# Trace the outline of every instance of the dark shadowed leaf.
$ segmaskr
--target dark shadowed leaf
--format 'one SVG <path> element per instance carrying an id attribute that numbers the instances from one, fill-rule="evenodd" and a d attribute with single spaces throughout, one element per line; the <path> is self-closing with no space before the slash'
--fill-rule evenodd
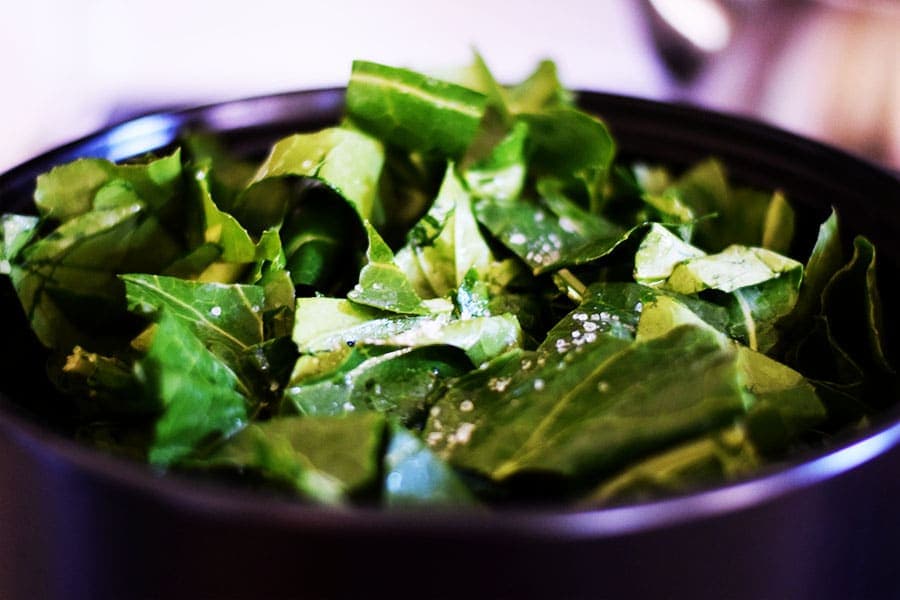
<path id="1" fill-rule="evenodd" d="M 338 418 L 332 417 L 280 417 L 264 423 L 253 423 L 217 449 L 209 457 L 189 464 L 193 468 L 214 468 L 256 472 L 268 479 L 280 483 L 306 499 L 318 502 L 333 504 L 346 501 L 350 495 L 364 490 L 374 484 L 378 475 L 379 453 L 385 433 L 385 422 L 381 415 L 369 413 Z"/>

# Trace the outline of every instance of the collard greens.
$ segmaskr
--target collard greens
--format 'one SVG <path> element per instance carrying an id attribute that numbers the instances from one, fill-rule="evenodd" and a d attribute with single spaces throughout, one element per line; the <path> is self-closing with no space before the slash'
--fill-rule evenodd
<path id="1" fill-rule="evenodd" d="M 520 86 L 502 87 L 480 57 L 453 82 L 370 62 L 355 62 L 346 95 L 346 117 L 339 125 L 278 140 L 260 165 L 232 156 L 211 137 L 191 136 L 179 148 L 119 165 L 91 158 L 59 166 L 37 179 L 34 214 L 0 217 L 0 273 L 8 277 L 40 342 L 48 348 L 50 376 L 71 404 L 79 439 L 173 470 L 194 471 L 323 503 L 367 502 L 387 507 L 558 502 L 605 505 L 728 482 L 799 449 L 821 446 L 837 431 L 862 424 L 893 397 L 895 374 L 884 346 L 874 247 L 864 238 L 842 242 L 837 213 L 822 224 L 814 247 L 791 256 L 796 220 L 785 194 L 735 186 L 722 163 L 710 158 L 682 172 L 617 159 L 615 142 L 600 117 L 580 111 L 546 61 Z"/>

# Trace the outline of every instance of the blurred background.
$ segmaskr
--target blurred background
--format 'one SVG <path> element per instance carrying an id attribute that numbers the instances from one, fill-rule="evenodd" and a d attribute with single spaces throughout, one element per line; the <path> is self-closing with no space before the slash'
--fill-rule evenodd
<path id="1" fill-rule="evenodd" d="M 524 77 L 541 57 L 556 59 L 566 86 L 685 102 L 748 115 L 833 143 L 900 170 L 900 0 L 562 0 L 514 3 L 485 0 L 457 0 L 453 2 L 332 0 L 328 2 L 273 0 L 227 2 L 208 0 L 31 0 L 5 4 L 0 25 L 0 52 L 5 83 L 0 99 L 0 172 L 48 148 L 79 137 L 107 123 L 156 108 L 183 106 L 296 89 L 345 84 L 354 57 L 436 72 L 470 61 L 472 47 L 477 47 L 502 82 Z"/>

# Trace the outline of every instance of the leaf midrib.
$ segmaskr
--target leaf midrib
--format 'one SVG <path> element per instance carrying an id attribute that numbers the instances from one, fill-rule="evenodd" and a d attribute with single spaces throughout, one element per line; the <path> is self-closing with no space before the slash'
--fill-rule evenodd
<path id="1" fill-rule="evenodd" d="M 148 285 L 143 279 L 128 279 L 131 283 L 148 290 L 165 298 L 175 304 L 185 309 L 189 312 L 197 316 L 198 320 L 206 324 L 209 329 L 216 332 L 226 339 L 231 341 L 242 350 L 247 350 L 251 345 L 244 342 L 208 319 L 205 314 L 177 297 L 165 291 L 159 284 L 158 277 L 153 275 L 153 281 L 157 283 L 156 287 Z M 237 291 L 248 308 L 252 309 L 242 291 L 238 287 Z M 261 331 L 260 338 L 262 338 Z"/>
<path id="2" fill-rule="evenodd" d="M 413 96 L 421 100 L 431 104 L 439 109 L 452 111 L 476 119 L 481 119 L 481 111 L 476 107 L 430 93 L 418 87 L 407 84 L 397 80 L 383 77 L 376 74 L 359 72 L 352 75 L 352 80 L 384 88 L 391 89 L 401 94 Z"/>

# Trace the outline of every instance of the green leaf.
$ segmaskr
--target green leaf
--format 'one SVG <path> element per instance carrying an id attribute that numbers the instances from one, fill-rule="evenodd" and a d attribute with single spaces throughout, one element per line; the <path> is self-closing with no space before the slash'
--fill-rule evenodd
<path id="1" fill-rule="evenodd" d="M 211 171 L 209 165 L 203 165 L 192 169 L 194 186 L 202 209 L 204 242 L 214 244 L 222 250 L 217 259 L 225 262 L 238 263 L 249 263 L 258 259 L 258 252 L 257 245 L 235 217 L 219 209 L 210 192 L 210 183 Z M 274 256 L 264 256 L 270 259 Z"/>
<path id="2" fill-rule="evenodd" d="M 379 141 L 361 132 L 345 127 L 332 127 L 313 133 L 296 134 L 283 139 L 276 143 L 246 189 L 237 200 L 231 213 L 253 233 L 281 223 L 291 194 L 285 189 L 287 177 L 314 178 L 335 191 L 351 205 L 362 219 L 376 219 L 378 210 L 378 182 L 384 162 L 384 149 Z"/>
<path id="3" fill-rule="evenodd" d="M 48 373 L 57 388 L 72 398 L 77 406 L 81 416 L 94 420 L 98 419 L 105 420 L 125 417 L 130 419 L 146 417 L 155 415 L 161 411 L 162 405 L 157 399 L 148 397 L 142 393 L 134 374 L 132 365 L 123 359 L 93 353 L 76 346 L 65 358 L 63 362 L 51 361 L 48 367 Z"/>
<path id="4" fill-rule="evenodd" d="M 335 350 L 347 345 L 352 347 L 357 341 L 372 338 L 381 339 L 416 323 L 421 318 L 399 318 L 384 314 L 380 311 L 342 299 L 319 297 L 297 298 L 292 338 L 297 345 L 300 352 L 311 354 Z"/>
<path id="5" fill-rule="evenodd" d="M 284 268 L 289 272 L 291 281 L 296 285 L 316 292 L 332 295 L 343 292 L 356 281 L 356 271 L 348 266 L 361 264 L 366 238 L 365 230 L 359 216 L 349 204 L 327 186 L 307 180 L 296 200 L 290 207 L 279 232 L 284 256 Z"/>
<path id="6" fill-rule="evenodd" d="M 491 233 L 520 258 L 537 274 L 559 268 L 581 260 L 583 248 L 595 243 L 603 244 L 607 253 L 626 238 L 627 234 L 601 217 L 584 211 L 563 195 L 554 181 L 545 179 L 539 189 L 543 192 L 542 201 L 501 202 L 485 199 L 476 206 L 476 217 Z"/>
<path id="7" fill-rule="evenodd" d="M 777 324 L 781 334 L 781 341 L 775 350 L 776 354 L 815 380 L 824 398 L 829 401 L 829 411 L 840 418 L 831 418 L 834 423 L 849 422 L 862 417 L 869 409 L 858 400 L 864 392 L 864 373 L 856 359 L 848 354 L 834 337 L 828 316 L 823 313 L 825 291 L 836 274 L 846 269 L 843 247 L 840 239 L 838 215 L 833 210 L 828 219 L 820 226 L 816 243 L 808 260 L 796 305 L 793 311 Z M 843 319 L 838 309 L 831 314 L 832 319 Z"/>
<path id="8" fill-rule="evenodd" d="M 276 269 L 268 272 L 262 277 L 258 284 L 264 288 L 265 304 L 263 314 L 265 335 L 265 339 L 285 337 L 290 337 L 294 328 L 295 296 L 295 289 L 289 273 L 283 269 Z"/>
<path id="9" fill-rule="evenodd" d="M 735 322 L 741 324 L 742 336 L 751 349 L 766 352 L 777 343 L 779 334 L 776 323 L 792 311 L 797 300 L 803 271 L 801 263 L 764 249 L 739 246 L 730 246 L 720 253 L 688 259 L 677 264 L 663 285 L 668 289 L 684 294 L 693 294 L 709 289 L 733 294 L 729 309 Z"/>
<path id="10" fill-rule="evenodd" d="M 523 82 L 509 89 L 506 95 L 507 104 L 511 113 L 537 113 L 548 109 L 572 105 L 572 94 L 563 87 L 558 78 L 555 62 L 548 60 L 542 60 L 531 75 Z"/>
<path id="11" fill-rule="evenodd" d="M 97 203 L 110 202 L 109 193 L 114 190 L 127 192 L 143 201 L 152 212 L 163 211 L 177 193 L 182 174 L 180 150 L 169 156 L 157 159 L 149 159 L 146 163 L 118 165 L 102 159 L 81 159 L 54 168 L 49 172 L 38 177 L 34 197 L 39 214 L 43 217 L 65 222 L 94 210 L 103 209 Z"/>
<path id="12" fill-rule="evenodd" d="M 420 418 L 427 408 L 426 399 L 445 378 L 458 376 L 473 368 L 471 363 L 459 349 L 443 346 L 408 347 L 397 349 L 380 346 L 359 346 L 341 352 L 342 360 L 331 370 L 310 376 L 305 373 L 298 377 L 298 372 L 311 368 L 304 362 L 320 360 L 319 357 L 302 357 L 288 386 L 282 406 L 282 412 L 294 412 L 306 415 L 340 415 L 358 411 L 372 410 L 393 416 L 408 424 Z"/>
<path id="13" fill-rule="evenodd" d="M 781 254 L 787 254 L 790 250 L 794 235 L 795 223 L 795 218 L 793 209 L 782 192 L 776 191 L 773 195 L 766 212 L 761 243 L 762 247 Z"/>
<path id="14" fill-rule="evenodd" d="M 690 241 L 692 237 L 694 226 L 697 220 L 693 210 L 683 202 L 679 196 L 670 190 L 659 194 L 643 194 L 641 198 L 644 203 L 647 215 L 640 220 L 656 221 L 665 223 L 670 226 L 677 225 L 678 237 L 686 242 Z"/>
<path id="15" fill-rule="evenodd" d="M 149 457 L 151 463 L 162 466 L 172 465 L 212 441 L 231 436 L 247 424 L 246 400 L 237 377 L 226 365 L 213 355 L 181 320 L 163 309 L 149 351 L 135 366 L 136 375 L 148 397 L 165 406 L 163 415 L 157 422 L 154 442 Z"/>
<path id="16" fill-rule="evenodd" d="M 507 123 L 513 114 L 539 112 L 545 109 L 573 105 L 573 95 L 563 87 L 558 78 L 555 63 L 549 59 L 540 61 L 534 71 L 522 82 L 506 89 L 498 83 L 481 55 L 476 50 L 472 64 L 458 71 L 452 80 L 470 89 L 480 92 L 489 98 L 490 107 L 499 111 Z"/>
<path id="17" fill-rule="evenodd" d="M 184 226 L 184 219 L 177 213 L 182 177 L 180 153 L 176 151 L 170 156 L 140 164 L 118 165 L 100 159 L 83 159 L 54 169 L 38 178 L 35 199 L 39 213 L 46 219 L 60 224 L 46 236 L 16 237 L 16 255 L 1 259 L 3 271 L 8 272 L 36 335 L 44 345 L 67 352 L 77 345 L 94 350 L 107 350 L 122 343 L 134 330 L 124 310 L 124 292 L 115 274 L 130 271 L 159 272 L 184 253 L 182 234 L 169 234 L 169 226 Z M 5 220 L 4 230 L 12 224 L 19 228 L 25 223 Z M 4 231 L 5 239 L 13 231 Z M 96 319 L 98 312 L 105 319 Z"/>
<path id="18" fill-rule="evenodd" d="M 409 242 L 397 253 L 396 262 L 411 281 L 419 295 L 424 298 L 435 298 L 447 296 L 460 285 L 469 270 L 474 269 L 481 275 L 486 275 L 495 260 L 479 229 L 472 211 L 472 199 L 461 183 L 452 164 L 449 164 L 439 192 L 427 214 L 417 223 L 408 236 Z"/>
<path id="19" fill-rule="evenodd" d="M 511 115 L 507 103 L 507 91 L 496 79 L 481 54 L 474 50 L 473 63 L 466 69 L 467 77 L 462 81 L 456 81 L 463 86 L 483 94 L 488 97 L 488 107 L 498 112 L 503 123 L 509 124 Z"/>
<path id="20" fill-rule="evenodd" d="M 569 233 L 574 233 L 586 239 L 606 238 L 620 236 L 623 232 L 622 228 L 611 222 L 601 215 L 586 211 L 567 196 L 567 191 L 562 181 L 552 178 L 546 177 L 538 180 L 536 188 L 543 204 L 555 215 L 561 229 Z"/>
<path id="21" fill-rule="evenodd" d="M 431 452 L 419 438 L 402 426 L 394 425 L 391 429 L 391 437 L 384 459 L 384 475 L 383 496 L 385 506 L 393 508 L 415 506 L 462 506 L 476 504 L 472 494 L 451 468 Z"/>
<path id="22" fill-rule="evenodd" d="M 586 346 L 608 346 L 611 353 L 620 350 L 637 337 L 646 339 L 667 333 L 679 324 L 701 325 L 722 333 L 728 333 L 729 316 L 725 308 L 697 298 L 682 295 L 669 291 L 628 282 L 605 282 L 592 285 L 587 289 L 579 306 L 557 322 L 538 349 L 538 352 L 564 354 L 571 349 Z"/>
<path id="23" fill-rule="evenodd" d="M 845 261 L 840 237 L 838 215 L 833 209 L 829 217 L 820 225 L 816 242 L 804 269 L 804 275 L 794 309 L 779 326 L 790 334 L 785 340 L 794 343 L 811 327 L 811 319 L 821 311 L 823 291 L 830 280 L 843 265 Z"/>
<path id="24" fill-rule="evenodd" d="M 616 251 L 622 248 L 630 248 L 632 241 L 643 235 L 649 226 L 645 222 L 618 234 L 596 238 L 579 245 L 574 244 L 558 257 L 555 263 L 541 269 L 540 272 L 569 267 L 588 265 L 602 261 L 614 260 Z"/>
<path id="25" fill-rule="evenodd" d="M 479 279 L 476 269 L 470 269 L 457 290 L 454 299 L 454 304 L 457 315 L 462 319 L 469 319 L 475 317 L 484 317 L 491 316 L 491 299 L 487 284 Z"/>
<path id="26" fill-rule="evenodd" d="M 522 114 L 518 118 L 528 124 L 531 149 L 530 170 L 537 174 L 554 176 L 566 180 L 576 180 L 582 182 L 592 196 L 599 194 L 606 179 L 616 151 L 616 145 L 603 122 L 591 115 L 571 107 L 554 107 L 535 113 Z M 577 153 L 572 153 L 572 148 L 579 148 Z"/>
<path id="27" fill-rule="evenodd" d="M 356 303 L 390 312 L 401 314 L 423 315 L 429 313 L 429 309 L 425 306 L 408 278 L 395 262 L 393 253 L 372 225 L 366 221 L 365 226 L 369 241 L 367 256 L 368 261 L 361 271 L 358 284 L 347 295 L 348 299 Z"/>
<path id="28" fill-rule="evenodd" d="M 678 236 L 672 233 L 665 227 L 657 223 L 653 223 L 649 227 L 647 233 L 639 246 L 634 259 L 634 277 L 636 281 L 645 285 L 654 286 L 663 285 L 678 265 L 687 260 L 706 255 L 703 251 L 685 242 Z"/>
<path id="29" fill-rule="evenodd" d="M 745 395 L 740 385 L 734 352 L 719 336 L 703 328 L 683 326 L 662 337 L 630 345 L 611 356 L 603 346 L 572 349 L 561 358 L 516 372 L 498 393 L 496 385 L 471 395 L 454 393 L 453 388 L 436 403 L 443 428 L 438 430 L 432 417 L 425 431 L 431 446 L 457 467 L 475 470 L 499 481 L 528 472 L 543 472 L 576 477 L 609 470 L 692 435 L 718 427 L 744 411 Z M 454 443 L 430 434 L 454 429 Z"/>
<path id="30" fill-rule="evenodd" d="M 232 284 L 204 283 L 154 275 L 129 274 L 121 277 L 125 284 L 129 307 L 132 311 L 149 316 L 159 315 L 163 311 L 189 331 L 214 355 L 239 374 L 243 354 L 253 346 L 264 342 L 264 333 L 262 313 L 265 303 L 263 287 Z"/>
<path id="31" fill-rule="evenodd" d="M 36 234 L 39 221 L 37 217 L 13 214 L 3 214 L 0 218 L 0 274 L 10 274 L 11 264 L 21 250 Z"/>
<path id="32" fill-rule="evenodd" d="M 528 125 L 523 122 L 517 122 L 507 136 L 500 141 L 485 158 L 476 162 L 465 169 L 464 176 L 467 186 L 477 198 L 490 198 L 500 201 L 512 201 L 521 194 L 524 185 L 527 168 L 526 145 L 528 138 Z"/>
<path id="33" fill-rule="evenodd" d="M 672 178 L 668 169 L 660 166 L 652 166 L 640 162 L 633 165 L 630 171 L 635 183 L 638 187 L 638 194 L 644 197 L 655 197 L 664 195 L 673 201 L 677 201 L 678 205 L 689 210 L 676 196 L 665 193 L 672 183 Z"/>
<path id="34" fill-rule="evenodd" d="M 651 500 L 666 495 L 681 493 L 704 486 L 708 486 L 734 480 L 750 474 L 762 464 L 762 460 L 758 455 L 744 428 L 740 426 L 732 426 L 680 444 L 635 463 L 604 482 L 578 503 L 582 506 L 606 506 Z"/>
<path id="35" fill-rule="evenodd" d="M 825 419 L 826 411 L 812 384 L 791 368 L 745 346 L 737 346 L 738 366 L 744 388 L 753 398 L 746 418 L 750 436 L 760 449 L 767 453 L 778 453 L 797 437 Z M 645 304 L 638 323 L 637 340 L 646 340 L 665 335 L 683 325 L 704 327 L 716 332 L 715 326 L 702 317 L 711 313 L 696 312 L 686 303 L 670 296 L 662 295 Z"/>
<path id="36" fill-rule="evenodd" d="M 386 158 L 380 182 L 380 197 L 385 217 L 384 221 L 379 223 L 379 230 L 393 248 L 412 234 L 411 230 L 433 203 L 446 172 L 447 164 L 445 160 L 412 152 L 408 152 L 400 148 L 389 146 L 386 150 Z"/>
<path id="37" fill-rule="evenodd" d="M 521 343 L 521 330 L 514 316 L 507 315 L 456 320 L 451 317 L 452 305 L 447 306 L 446 311 L 425 316 L 408 316 L 394 315 L 355 305 L 348 301 L 328 298 L 306 298 L 298 300 L 293 338 L 300 352 L 311 354 L 336 350 L 346 345 L 352 346 L 357 343 L 410 347 L 442 344 L 454 346 L 465 351 L 474 364 L 478 364 Z"/>
<path id="38" fill-rule="evenodd" d="M 675 197 L 691 209 L 697 217 L 712 216 L 716 218 L 698 220 L 694 230 L 695 236 L 694 243 L 707 251 L 717 252 L 730 245 L 761 246 L 777 251 L 783 251 L 789 247 L 792 235 L 793 213 L 781 192 L 770 194 L 746 188 L 736 188 L 730 185 L 723 165 L 715 159 L 709 159 L 693 167 L 663 193 Z"/>
<path id="39" fill-rule="evenodd" d="M 183 148 L 186 158 L 185 163 L 195 165 L 209 165 L 209 177 L 208 182 L 211 194 L 215 199 L 217 205 L 226 211 L 230 210 L 237 196 L 247 185 L 253 176 L 258 165 L 250 161 L 234 155 L 225 145 L 225 141 L 213 134 L 194 132 L 184 138 L 183 143 Z"/>
<path id="40" fill-rule="evenodd" d="M 196 468 L 226 468 L 255 472 L 270 480 L 281 483 L 307 499 L 326 504 L 344 503 L 348 497 L 373 485 L 378 475 L 379 452 L 385 433 L 384 418 L 374 413 L 337 417 L 280 417 L 267 422 L 251 424 L 202 461 L 195 461 L 190 466 Z"/>
<path id="41" fill-rule="evenodd" d="M 802 271 L 801 263 L 764 249 L 732 245 L 717 254 L 696 257 L 677 263 L 665 283 L 666 287 L 683 294 L 692 294 L 708 289 L 713 289 L 727 293 L 743 288 L 755 286 L 782 276 Z M 658 251 L 663 254 L 665 248 Z"/>
<path id="42" fill-rule="evenodd" d="M 866 372 L 872 374 L 893 374 L 894 370 L 886 358 L 884 347 L 881 299 L 876 282 L 877 272 L 875 247 L 866 239 L 859 236 L 854 239 L 853 252 L 850 262 L 834 275 L 823 291 L 822 309 L 835 343 L 857 362 Z"/>
<path id="43" fill-rule="evenodd" d="M 277 406 L 287 385 L 298 357 L 296 346 L 289 337 L 273 337 L 250 348 L 242 355 L 238 373 L 246 386 L 252 390 L 254 410 L 257 416 L 270 406 Z"/>
<path id="44" fill-rule="evenodd" d="M 346 96 L 347 114 L 357 125 L 388 143 L 408 149 L 437 154 L 451 158 L 458 158 L 464 153 L 476 134 L 487 104 L 487 98 L 482 94 L 454 84 L 435 80 L 415 72 L 364 61 L 354 61 Z"/>
<path id="45" fill-rule="evenodd" d="M 561 319 L 551 328 L 542 344 L 538 347 L 538 352 L 564 354 L 574 347 L 606 345 L 611 353 L 619 351 L 634 339 L 637 326 L 644 305 L 656 299 L 656 293 L 648 287 L 626 283 L 604 283 L 592 286 L 588 289 L 584 299 L 580 305 Z"/>
<path id="46" fill-rule="evenodd" d="M 47 347 L 68 351 L 76 345 L 98 351 L 117 345 L 135 333 L 125 311 L 124 287 L 115 275 L 131 271 L 159 272 L 182 252 L 178 243 L 166 234 L 155 217 L 139 199 L 132 197 L 132 201 L 106 209 L 87 212 L 71 218 L 44 237 L 34 238 L 20 250 L 9 268 L 12 282 L 38 339 Z M 104 319 L 98 319 L 96 314 L 104 314 Z"/>
<path id="47" fill-rule="evenodd" d="M 790 443 L 824 421 L 827 415 L 826 408 L 820 399 L 814 386 L 798 372 L 760 353 L 741 346 L 738 352 L 740 368 L 744 375 L 745 387 L 756 398 L 747 415 L 747 426 L 754 443 L 765 453 L 779 453 L 785 450 Z"/>

